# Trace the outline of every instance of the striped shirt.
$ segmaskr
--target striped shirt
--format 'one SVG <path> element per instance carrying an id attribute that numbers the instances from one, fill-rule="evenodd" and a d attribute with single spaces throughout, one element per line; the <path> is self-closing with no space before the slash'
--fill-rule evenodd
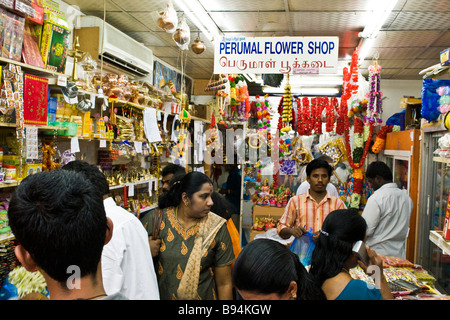
<path id="1" fill-rule="evenodd" d="M 311 227 L 315 233 L 320 230 L 323 222 L 328 214 L 333 211 L 339 209 L 345 209 L 346 207 L 344 203 L 340 198 L 331 196 L 328 192 L 319 204 L 310 196 L 309 191 L 306 193 L 294 196 L 290 199 L 285 209 L 284 213 L 279 222 L 277 228 L 278 233 L 284 228 L 303 227 L 308 231 Z"/>

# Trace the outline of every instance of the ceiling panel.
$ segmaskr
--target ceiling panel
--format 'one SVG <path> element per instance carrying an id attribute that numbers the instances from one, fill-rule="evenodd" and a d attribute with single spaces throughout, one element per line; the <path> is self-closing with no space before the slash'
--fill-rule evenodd
<path id="1" fill-rule="evenodd" d="M 246 1 L 238 0 L 229 0 L 225 1 L 221 0 L 200 0 L 200 2 L 206 10 L 212 12 L 217 11 L 221 12 L 232 11 L 237 12 L 252 11 L 276 11 L 285 10 L 284 4 L 283 0 L 264 1 L 256 0 L 244 0 Z"/>
<path id="2" fill-rule="evenodd" d="M 371 19 L 373 6 L 379 4 L 379 0 L 236 0 L 199 0 L 224 35 L 231 36 L 263 37 L 298 36 L 339 36 L 339 58 L 343 59 L 350 56 L 360 43 L 359 33 Z M 379 54 L 379 63 L 383 66 L 382 77 L 393 79 L 421 79 L 417 72 L 439 62 L 439 53 L 450 46 L 450 0 L 399 0 L 384 25 L 366 59 L 361 66 L 361 73 L 367 76 L 367 68 L 372 62 L 372 56 Z M 153 15 L 164 9 L 168 1 L 152 0 L 141 1 L 137 0 L 106 0 L 106 21 L 153 50 L 154 54 L 162 60 L 180 69 L 180 50 L 173 40 L 171 35 L 158 28 Z M 196 55 L 189 49 L 186 66 L 182 69 L 191 77 L 211 78 L 213 70 L 214 48 L 210 42 L 206 41 L 204 35 L 200 34 L 207 47 L 206 51 L 200 55 Z M 66 0 L 66 4 L 78 6 L 83 13 L 103 17 L 103 1 L 81 0 Z M 198 27 L 193 24 L 186 15 L 187 22 L 191 31 L 191 42 L 197 37 Z M 173 0 L 179 18 L 183 15 Z"/>

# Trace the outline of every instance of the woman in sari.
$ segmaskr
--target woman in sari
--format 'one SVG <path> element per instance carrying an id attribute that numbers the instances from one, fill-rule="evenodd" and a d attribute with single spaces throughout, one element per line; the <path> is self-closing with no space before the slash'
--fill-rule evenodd
<path id="1" fill-rule="evenodd" d="M 192 172 L 180 177 L 174 177 L 170 183 L 170 190 L 162 195 L 158 200 L 159 210 L 151 211 L 147 220 L 151 246 L 159 245 L 159 252 L 156 258 L 156 269 L 161 299 L 202 300 L 232 300 L 231 265 L 235 259 L 232 242 L 228 231 L 225 219 L 211 212 L 213 187 L 211 181 L 205 174 L 198 172 Z M 159 219 L 157 213 L 161 214 Z"/>

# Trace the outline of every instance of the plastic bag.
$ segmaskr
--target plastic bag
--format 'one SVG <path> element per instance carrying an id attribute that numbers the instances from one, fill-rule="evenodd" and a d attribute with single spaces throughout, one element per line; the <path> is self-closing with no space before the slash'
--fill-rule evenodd
<path id="1" fill-rule="evenodd" d="M 315 244 L 313 240 L 313 233 L 311 228 L 308 232 L 299 238 L 295 238 L 291 245 L 290 245 L 289 249 L 298 256 L 300 261 L 305 267 L 311 265 L 311 259 L 314 248 L 315 248 Z"/>
<path id="2" fill-rule="evenodd" d="M 439 109 L 440 105 L 439 101 L 441 97 L 437 91 L 438 88 L 446 86 L 450 86 L 450 80 L 441 80 L 427 79 L 423 79 L 423 84 L 421 94 L 422 105 L 421 112 L 422 117 L 429 121 L 434 121 L 438 118 L 441 113 Z"/>
<path id="3" fill-rule="evenodd" d="M 9 281 L 9 277 L 7 277 L 4 282 L 2 286 L 0 288 L 0 300 L 14 300 L 18 299 L 18 291 L 15 285 L 11 284 Z"/>

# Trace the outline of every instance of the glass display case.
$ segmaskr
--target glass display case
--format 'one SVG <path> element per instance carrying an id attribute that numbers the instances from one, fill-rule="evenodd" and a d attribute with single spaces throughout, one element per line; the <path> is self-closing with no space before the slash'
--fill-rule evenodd
<path id="1" fill-rule="evenodd" d="M 435 152 L 438 148 L 438 139 L 448 132 L 440 126 L 436 127 L 423 128 L 422 151 L 422 169 L 420 195 L 420 207 L 418 236 L 417 263 L 421 265 L 433 275 L 436 279 L 436 288 L 445 294 L 450 294 L 450 258 L 449 251 L 442 246 L 445 242 L 440 234 L 443 229 L 444 219 L 449 198 L 450 186 L 450 158 L 440 158 Z"/>

